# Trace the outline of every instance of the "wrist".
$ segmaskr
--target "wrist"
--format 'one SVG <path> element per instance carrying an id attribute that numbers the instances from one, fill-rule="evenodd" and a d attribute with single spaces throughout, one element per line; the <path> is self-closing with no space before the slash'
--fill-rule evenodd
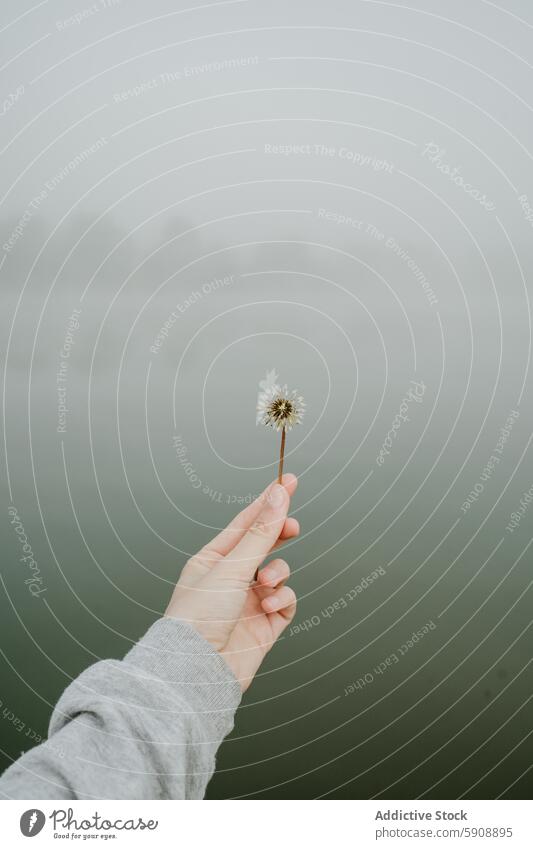
<path id="1" fill-rule="evenodd" d="M 232 673 L 237 681 L 243 693 L 246 691 L 252 682 L 258 667 L 251 670 L 249 662 L 244 658 L 234 651 L 228 651 L 223 649 L 219 651 L 220 656 Z"/>

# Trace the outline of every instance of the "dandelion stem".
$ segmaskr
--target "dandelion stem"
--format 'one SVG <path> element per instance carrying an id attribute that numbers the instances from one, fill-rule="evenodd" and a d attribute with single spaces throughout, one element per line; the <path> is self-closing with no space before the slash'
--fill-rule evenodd
<path id="1" fill-rule="evenodd" d="M 282 431 L 280 451 L 279 465 L 278 472 L 278 484 L 282 484 L 283 469 L 284 459 L 285 445 L 286 431 L 283 427 Z"/>

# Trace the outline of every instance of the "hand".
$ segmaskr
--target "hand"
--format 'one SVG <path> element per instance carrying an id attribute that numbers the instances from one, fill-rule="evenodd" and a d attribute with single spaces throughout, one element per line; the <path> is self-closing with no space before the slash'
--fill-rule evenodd
<path id="1" fill-rule="evenodd" d="M 296 597 L 293 590 L 285 585 L 290 573 L 289 565 L 278 557 L 260 570 L 256 582 L 253 576 L 270 552 L 284 541 L 300 534 L 298 521 L 287 517 L 290 499 L 297 486 L 296 476 L 283 475 L 282 484 L 272 483 L 261 496 L 233 519 L 230 524 L 185 565 L 165 614 L 190 623 L 222 656 L 240 683 L 243 691 L 247 689 L 267 652 L 293 618 L 296 608 Z"/>

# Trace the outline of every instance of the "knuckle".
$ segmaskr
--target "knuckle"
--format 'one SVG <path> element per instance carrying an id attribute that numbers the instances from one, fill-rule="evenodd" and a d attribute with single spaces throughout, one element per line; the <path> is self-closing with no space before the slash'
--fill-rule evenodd
<path id="1" fill-rule="evenodd" d="M 201 574 L 214 565 L 217 559 L 212 552 L 210 553 L 203 550 L 200 552 L 190 557 L 185 566 L 183 571 L 193 572 L 197 574 Z"/>
<path id="2" fill-rule="evenodd" d="M 269 524 L 264 521 L 258 518 L 250 527 L 250 534 L 263 540 L 268 538 L 270 534 L 269 529 Z"/>

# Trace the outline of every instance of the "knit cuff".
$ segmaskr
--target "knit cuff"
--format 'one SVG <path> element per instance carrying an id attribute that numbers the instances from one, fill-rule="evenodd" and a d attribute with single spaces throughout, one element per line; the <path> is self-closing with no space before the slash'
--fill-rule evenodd
<path id="1" fill-rule="evenodd" d="M 210 723 L 221 740 L 233 728 L 233 718 L 242 696 L 241 688 L 229 667 L 219 653 L 190 625 L 176 618 L 165 617 L 156 621 L 124 658 L 123 662 L 143 672 L 143 679 L 163 680 L 170 685 L 174 685 L 196 715 L 203 715 Z"/>

